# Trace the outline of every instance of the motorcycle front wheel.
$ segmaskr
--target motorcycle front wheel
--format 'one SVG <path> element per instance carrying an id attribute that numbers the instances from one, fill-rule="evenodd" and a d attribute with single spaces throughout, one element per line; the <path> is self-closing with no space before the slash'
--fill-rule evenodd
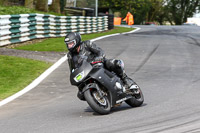
<path id="1" fill-rule="evenodd" d="M 84 96 L 87 102 L 92 109 L 96 112 L 102 115 L 105 115 L 110 113 L 111 107 L 110 103 L 107 97 L 106 96 L 100 97 L 100 96 L 97 90 L 95 89 L 88 89 L 88 90 L 84 92 Z"/>

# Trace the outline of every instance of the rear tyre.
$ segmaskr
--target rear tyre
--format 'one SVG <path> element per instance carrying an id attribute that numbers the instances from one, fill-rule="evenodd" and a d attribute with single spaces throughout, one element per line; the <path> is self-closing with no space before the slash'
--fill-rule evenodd
<path id="1" fill-rule="evenodd" d="M 111 109 L 111 106 L 109 101 L 107 97 L 105 96 L 104 96 L 101 98 L 98 93 L 96 89 L 88 89 L 88 90 L 84 92 L 84 96 L 87 102 L 92 109 L 96 112 L 102 115 L 109 114 Z"/>
<path id="2" fill-rule="evenodd" d="M 125 101 L 125 102 L 132 107 L 138 107 L 142 105 L 144 101 L 144 97 L 142 92 L 140 88 L 141 87 L 137 88 L 137 93 L 134 93 L 132 96 L 134 97 Z M 133 91 L 135 91 L 134 89 Z"/>

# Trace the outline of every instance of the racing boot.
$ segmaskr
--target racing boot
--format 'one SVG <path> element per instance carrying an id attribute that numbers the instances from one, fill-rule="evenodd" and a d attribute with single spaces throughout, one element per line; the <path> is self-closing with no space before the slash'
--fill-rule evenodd
<path id="1" fill-rule="evenodd" d="M 125 74 L 125 75 L 122 79 L 122 81 L 124 82 L 125 90 L 126 88 L 125 92 L 127 93 L 134 94 L 136 95 L 140 93 L 139 86 L 130 78 Z"/>
<path id="2" fill-rule="evenodd" d="M 133 80 L 126 75 L 126 76 L 122 78 L 122 79 L 124 83 L 124 89 L 126 89 L 122 91 L 125 92 L 128 94 L 132 94 L 136 95 L 140 93 L 139 88 L 138 90 L 139 87 Z"/>
<path id="3" fill-rule="evenodd" d="M 123 81 L 126 89 L 129 89 L 134 83 L 132 79 L 130 78 L 124 73 L 122 77 L 122 81 Z"/>

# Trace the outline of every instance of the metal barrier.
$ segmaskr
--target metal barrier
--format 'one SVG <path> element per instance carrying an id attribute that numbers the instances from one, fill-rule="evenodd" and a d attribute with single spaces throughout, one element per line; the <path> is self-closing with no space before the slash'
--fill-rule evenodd
<path id="1" fill-rule="evenodd" d="M 34 14 L 21 14 L 19 15 L 0 15 L 0 46 L 4 46 L 9 44 L 22 42 L 38 38 L 58 37 L 62 37 L 66 35 L 69 32 L 78 32 L 81 34 L 85 34 L 98 32 L 108 30 L 108 16 L 96 17 L 72 16 L 56 16 L 52 15 Z"/>

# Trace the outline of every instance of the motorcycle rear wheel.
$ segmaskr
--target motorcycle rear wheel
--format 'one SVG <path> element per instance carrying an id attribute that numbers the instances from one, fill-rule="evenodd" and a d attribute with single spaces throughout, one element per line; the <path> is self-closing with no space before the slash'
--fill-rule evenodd
<path id="1" fill-rule="evenodd" d="M 140 88 L 141 87 L 137 88 L 139 93 L 140 94 L 136 94 L 132 95 L 134 97 L 125 101 L 129 106 L 134 107 L 138 107 L 142 105 L 144 101 L 144 97 L 142 92 Z"/>
<path id="2" fill-rule="evenodd" d="M 98 94 L 97 90 L 93 89 L 88 89 L 88 90 L 84 92 L 84 96 L 87 102 L 92 109 L 96 112 L 102 115 L 105 115 L 110 113 L 111 107 L 110 102 L 106 96 L 103 96 L 103 98 L 100 98 Z"/>

